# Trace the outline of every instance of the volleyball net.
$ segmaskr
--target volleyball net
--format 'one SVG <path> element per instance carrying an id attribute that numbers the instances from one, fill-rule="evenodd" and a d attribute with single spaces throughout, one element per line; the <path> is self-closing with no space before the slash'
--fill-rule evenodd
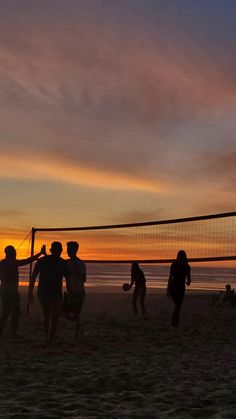
<path id="1" fill-rule="evenodd" d="M 42 244 L 46 244 L 48 254 L 52 241 L 60 241 L 64 247 L 62 257 L 66 257 L 66 242 L 71 241 L 76 241 L 80 244 L 79 252 L 80 258 L 87 262 L 96 263 L 129 263 L 133 261 L 144 263 L 168 263 L 175 259 L 178 250 L 182 249 L 186 251 L 189 261 L 196 262 L 231 260 L 236 259 L 236 212 L 224 213 L 185 218 L 138 223 L 83 227 L 53 228 L 32 228 L 31 254 L 38 252 Z"/>

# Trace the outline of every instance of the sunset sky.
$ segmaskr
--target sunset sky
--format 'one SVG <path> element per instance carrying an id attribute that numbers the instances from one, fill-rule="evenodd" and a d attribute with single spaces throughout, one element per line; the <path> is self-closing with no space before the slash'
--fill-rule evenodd
<path id="1" fill-rule="evenodd" d="M 235 210 L 236 174 L 236 61 L 235 49 L 236 29 L 236 0 L 230 0 L 62 0 L 0 0 L 0 160 L 1 194 L 0 211 L 1 237 L 10 240 L 15 231 L 22 239 L 32 227 L 75 226 L 133 222 L 189 216 Z"/>

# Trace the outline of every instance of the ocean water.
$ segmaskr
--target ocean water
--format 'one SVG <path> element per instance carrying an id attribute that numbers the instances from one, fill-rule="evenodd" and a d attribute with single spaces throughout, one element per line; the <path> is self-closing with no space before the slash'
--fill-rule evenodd
<path id="1" fill-rule="evenodd" d="M 234 288 L 236 288 L 236 268 L 197 267 L 193 265 L 191 269 L 192 282 L 191 287 L 192 290 L 223 290 L 228 282 Z M 122 284 L 130 281 L 130 270 L 131 266 L 128 264 L 91 264 L 87 263 L 87 287 L 121 287 Z M 162 289 L 166 288 L 169 274 L 169 266 L 157 265 L 140 265 L 145 274 L 147 282 L 147 287 L 153 289 L 157 288 Z M 20 279 L 21 285 L 25 285 L 28 283 L 29 273 L 29 266 L 20 268 Z"/>

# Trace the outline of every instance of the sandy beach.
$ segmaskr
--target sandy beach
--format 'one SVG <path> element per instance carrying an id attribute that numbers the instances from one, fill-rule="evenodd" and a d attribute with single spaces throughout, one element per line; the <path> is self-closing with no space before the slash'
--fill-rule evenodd
<path id="1" fill-rule="evenodd" d="M 188 291 L 183 306 L 179 330 L 170 327 L 171 314 L 173 306 L 171 300 L 158 290 L 147 294 L 148 320 L 133 318 L 130 293 L 114 292 L 97 292 L 93 289 L 88 289 L 82 317 L 83 332 L 79 342 L 75 344 L 72 340 L 72 323 L 62 317 L 56 341 L 51 349 L 44 348 L 39 306 L 36 300 L 27 319 L 24 314 L 25 306 L 26 288 L 22 288 L 22 318 L 19 332 L 25 337 L 16 341 L 11 341 L 6 330 L 1 338 L 0 352 L 1 364 L 0 374 L 1 388 L 0 400 L 1 418 L 35 419 L 40 418 L 178 418 L 236 418 L 236 308 L 210 306 L 211 294 Z"/>

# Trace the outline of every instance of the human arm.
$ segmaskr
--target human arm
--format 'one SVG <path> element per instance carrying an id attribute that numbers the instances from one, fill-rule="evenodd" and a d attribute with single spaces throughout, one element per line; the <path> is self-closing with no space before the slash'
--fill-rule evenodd
<path id="1" fill-rule="evenodd" d="M 72 288 L 70 278 L 71 277 L 67 274 L 65 275 L 64 276 L 66 284 L 66 289 L 68 293 L 71 293 L 72 292 Z"/>
<path id="2" fill-rule="evenodd" d="M 35 261 L 42 255 L 46 255 L 46 247 L 44 244 L 41 248 L 40 252 L 35 255 L 30 257 L 26 259 L 17 260 L 17 266 L 22 266 L 26 265 Z"/>
<path id="3" fill-rule="evenodd" d="M 131 281 L 129 287 L 130 290 L 135 282 L 135 274 L 131 269 Z"/>
<path id="4" fill-rule="evenodd" d="M 3 271 L 2 262 L 0 262 L 0 294 L 1 296 L 2 285 Z"/>
<path id="5" fill-rule="evenodd" d="M 189 265 L 188 267 L 186 277 L 187 277 L 186 284 L 188 286 L 190 286 L 191 282 L 191 269 Z"/>
<path id="6" fill-rule="evenodd" d="M 171 283 L 171 277 L 169 277 L 167 287 L 166 294 L 167 292 L 167 297 L 171 296 L 170 295 Z"/>
<path id="7" fill-rule="evenodd" d="M 173 277 L 173 263 L 170 268 L 169 279 L 168 278 L 167 291 L 166 289 L 167 293 L 168 298 L 169 297 L 171 293 L 171 285 Z"/>
<path id="8" fill-rule="evenodd" d="M 32 302 L 33 302 L 33 291 L 36 279 L 39 273 L 40 269 L 40 265 L 39 261 L 38 261 L 35 266 L 32 273 L 30 280 L 29 287 L 29 301 Z"/>
<path id="9" fill-rule="evenodd" d="M 86 280 L 86 266 L 84 262 L 83 263 L 82 276 L 82 280 L 85 284 Z"/>
<path id="10" fill-rule="evenodd" d="M 71 293 L 72 292 L 72 288 L 71 279 L 70 281 L 71 274 L 69 264 L 67 259 L 65 262 L 64 269 L 64 273 L 63 275 L 65 279 L 66 285 L 66 289 L 68 293 Z"/>

